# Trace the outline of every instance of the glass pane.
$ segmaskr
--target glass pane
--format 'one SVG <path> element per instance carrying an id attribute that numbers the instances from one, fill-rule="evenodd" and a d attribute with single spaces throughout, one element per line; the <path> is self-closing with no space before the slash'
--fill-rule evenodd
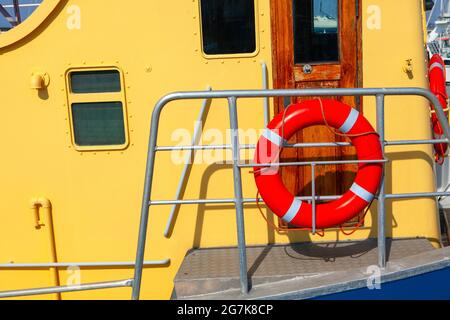
<path id="1" fill-rule="evenodd" d="M 43 0 L 21 0 L 17 2 L 18 6 L 15 8 L 13 0 L 0 0 L 0 5 L 2 5 L 8 15 L 12 17 L 12 19 L 8 19 L 4 14 L 0 14 L 0 31 L 4 32 L 9 30 L 23 22 L 39 7 Z"/>
<path id="2" fill-rule="evenodd" d="M 81 146 L 119 145 L 125 144 L 125 133 L 122 102 L 101 102 L 99 103 L 75 103 L 71 105 L 75 141 L 76 145 Z"/>
<path id="3" fill-rule="evenodd" d="M 224 54 L 251 53 L 256 50 L 255 21 L 255 9 L 253 0 L 201 0 L 202 29 L 203 41 L 203 49 L 206 54 Z"/>
<path id="4" fill-rule="evenodd" d="M 70 73 L 71 89 L 73 93 L 91 93 L 114 92 L 120 92 L 121 90 L 120 73 L 116 70 L 105 70 L 101 71 L 86 71 L 74 72 Z"/>
<path id="5" fill-rule="evenodd" d="M 294 60 L 296 64 L 330 62 L 335 62 L 339 61 L 339 40 L 338 36 L 339 32 L 338 21 L 339 21 L 338 12 L 338 4 L 339 0 L 293 0 L 294 30 Z"/>

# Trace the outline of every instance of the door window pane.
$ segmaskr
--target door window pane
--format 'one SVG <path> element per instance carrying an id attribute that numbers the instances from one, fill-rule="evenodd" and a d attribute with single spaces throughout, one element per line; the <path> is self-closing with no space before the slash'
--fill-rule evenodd
<path id="1" fill-rule="evenodd" d="M 74 93 L 91 93 L 114 92 L 121 92 L 120 72 L 116 70 L 102 70 L 100 71 L 80 71 L 70 73 L 70 77 L 71 91 Z"/>
<path id="2" fill-rule="evenodd" d="M 97 102 L 95 103 L 73 103 L 71 107 L 72 111 L 73 127 L 75 144 L 79 146 L 121 145 L 122 145 L 126 142 L 125 135 L 123 108 L 122 102 Z"/>
<path id="3" fill-rule="evenodd" d="M 255 22 L 255 11 L 254 0 L 201 0 L 202 33 L 203 39 L 203 52 L 210 55 L 223 54 L 253 53 L 256 49 Z"/>
<path id="4" fill-rule="evenodd" d="M 294 60 L 296 64 L 330 62 L 335 62 L 339 61 L 339 18 L 338 14 L 339 10 L 339 0 L 293 0 L 294 52 Z"/>

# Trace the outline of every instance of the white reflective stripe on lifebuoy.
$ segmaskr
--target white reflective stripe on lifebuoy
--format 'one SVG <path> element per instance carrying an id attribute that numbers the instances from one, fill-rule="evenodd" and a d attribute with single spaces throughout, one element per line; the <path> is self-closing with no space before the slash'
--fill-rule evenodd
<path id="1" fill-rule="evenodd" d="M 290 207 L 287 212 L 286 212 L 282 218 L 282 220 L 286 222 L 286 223 L 290 223 L 295 217 L 299 211 L 302 205 L 302 201 L 299 199 L 294 197 L 293 201 Z"/>
<path id="2" fill-rule="evenodd" d="M 445 71 L 445 69 L 443 65 L 437 62 L 434 63 L 430 66 L 429 71 L 430 72 L 435 68 L 437 67 L 441 69 L 444 73 Z"/>
<path id="3" fill-rule="evenodd" d="M 374 195 L 356 183 L 353 183 L 353 184 L 350 189 L 350 191 L 351 191 L 356 195 L 367 202 L 371 202 L 374 197 Z"/>
<path id="4" fill-rule="evenodd" d="M 343 133 L 347 133 L 352 129 L 358 118 L 359 114 L 359 113 L 356 109 L 352 108 L 351 107 L 351 111 L 348 116 L 346 120 L 342 126 L 338 129 Z"/>
<path id="5" fill-rule="evenodd" d="M 276 145 L 281 146 L 284 144 L 285 140 L 279 135 L 273 131 L 267 128 L 263 130 L 262 136 L 264 137 L 271 142 Z"/>

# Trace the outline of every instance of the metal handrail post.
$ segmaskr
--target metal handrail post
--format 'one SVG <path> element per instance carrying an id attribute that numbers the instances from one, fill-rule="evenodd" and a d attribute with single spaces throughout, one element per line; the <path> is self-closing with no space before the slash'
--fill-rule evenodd
<path id="1" fill-rule="evenodd" d="M 378 213 L 378 264 L 380 268 L 385 268 L 386 264 L 386 233 L 385 229 L 386 225 L 385 193 L 385 167 L 383 164 L 382 171 L 382 176 L 381 183 L 379 188 L 379 192 L 377 205 Z M 384 124 L 385 116 L 384 110 L 385 96 L 382 94 L 377 94 L 376 97 L 377 129 L 382 150 L 382 154 L 383 160 L 385 157 L 385 128 Z"/>
<path id="2" fill-rule="evenodd" d="M 169 100 L 162 98 L 157 104 L 152 114 L 150 134 L 149 138 L 146 171 L 144 183 L 144 189 L 141 208 L 141 213 L 137 248 L 134 277 L 132 285 L 132 300 L 138 300 L 140 295 L 140 290 L 142 278 L 147 232 L 150 204 L 149 204 L 151 193 L 156 155 L 157 139 L 160 115 L 163 107 Z"/>
<path id="3" fill-rule="evenodd" d="M 233 162 L 233 170 L 236 216 L 237 230 L 238 246 L 239 256 L 240 278 L 241 290 L 242 294 L 247 294 L 249 290 L 249 286 L 247 266 L 246 246 L 245 235 L 245 230 L 243 210 L 243 198 L 242 183 L 241 170 L 239 166 L 240 158 L 239 135 L 238 129 L 237 106 L 237 101 L 236 97 L 228 98 L 231 135 L 232 152 Z"/>
<path id="4" fill-rule="evenodd" d="M 316 233 L 316 193 L 315 180 L 316 164 L 312 163 L 314 164 L 311 164 L 311 179 L 312 199 L 312 234 L 315 235 Z"/>

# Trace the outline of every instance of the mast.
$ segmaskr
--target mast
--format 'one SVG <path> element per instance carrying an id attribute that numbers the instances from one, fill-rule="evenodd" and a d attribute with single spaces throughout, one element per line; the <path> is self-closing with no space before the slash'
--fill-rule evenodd
<path id="1" fill-rule="evenodd" d="M 450 17 L 450 11 L 449 13 L 450 8 L 449 4 L 450 0 L 441 0 L 441 17 Z"/>

